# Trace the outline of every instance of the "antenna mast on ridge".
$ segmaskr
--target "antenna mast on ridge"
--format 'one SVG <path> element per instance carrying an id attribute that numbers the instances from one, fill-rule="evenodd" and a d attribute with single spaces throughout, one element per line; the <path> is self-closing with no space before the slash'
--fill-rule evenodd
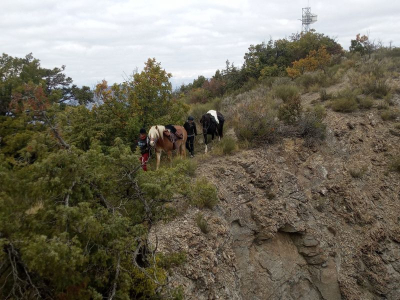
<path id="1" fill-rule="evenodd" d="M 307 8 L 302 8 L 302 20 L 301 18 L 302 24 L 302 32 L 308 32 L 310 29 L 310 24 L 312 24 L 316 22 L 317 20 L 317 15 L 313 14 L 311 14 L 311 7 L 305 7 Z"/>

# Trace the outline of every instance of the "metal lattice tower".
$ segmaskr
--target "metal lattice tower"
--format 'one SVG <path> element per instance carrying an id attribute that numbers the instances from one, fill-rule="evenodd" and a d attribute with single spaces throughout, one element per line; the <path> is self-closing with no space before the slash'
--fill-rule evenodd
<path id="1" fill-rule="evenodd" d="M 305 7 L 307 8 L 302 8 L 302 20 L 301 18 L 302 24 L 302 32 L 308 32 L 310 29 L 310 24 L 312 24 L 316 22 L 317 20 L 317 15 L 311 14 L 311 7 Z"/>

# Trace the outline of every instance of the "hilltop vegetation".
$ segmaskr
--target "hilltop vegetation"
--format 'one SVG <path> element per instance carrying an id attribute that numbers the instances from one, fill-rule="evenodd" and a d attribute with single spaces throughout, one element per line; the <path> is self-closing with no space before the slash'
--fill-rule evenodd
<path id="1" fill-rule="evenodd" d="M 375 47 L 366 37 L 357 36 L 348 52 L 331 38 L 319 33 L 309 33 L 251 46 L 241 69 L 228 62 L 225 70 L 218 70 L 211 79 L 200 76 L 190 84 L 182 86 L 173 93 L 169 80 L 172 75 L 164 70 L 156 59 L 148 59 L 143 70 L 121 84 L 99 83 L 94 90 L 73 85 L 72 79 L 64 75 L 65 67 L 50 69 L 41 68 L 39 60 L 30 55 L 20 59 L 3 54 L 0 60 L 0 264 L 0 296 L 6 299 L 32 298 L 65 299 L 139 299 L 182 298 L 182 291 L 167 286 L 167 277 L 172 268 L 186 261 L 185 253 L 161 254 L 148 241 L 148 234 L 157 222 L 169 222 L 190 206 L 205 210 L 218 204 L 217 189 L 204 178 L 194 179 L 195 162 L 186 160 L 163 166 L 158 172 L 139 172 L 139 154 L 136 150 L 136 139 L 140 128 L 156 124 L 182 124 L 190 111 L 197 119 L 209 109 L 219 109 L 225 114 L 228 129 L 235 131 L 220 145 L 219 154 L 230 154 L 241 148 L 258 147 L 288 138 L 301 138 L 307 148 L 319 147 L 326 136 L 327 125 L 325 119 L 329 110 L 341 113 L 362 112 L 375 108 L 385 122 L 390 122 L 394 135 L 398 132 L 399 111 L 397 101 L 399 92 L 400 52 L 398 48 Z M 393 162 L 387 172 L 398 172 L 399 153 L 391 153 Z M 196 221 L 204 233 L 209 231 L 204 215 L 199 213 Z M 317 99 L 306 101 L 308 93 L 318 93 Z M 354 171 L 354 178 L 363 176 L 362 168 Z"/>

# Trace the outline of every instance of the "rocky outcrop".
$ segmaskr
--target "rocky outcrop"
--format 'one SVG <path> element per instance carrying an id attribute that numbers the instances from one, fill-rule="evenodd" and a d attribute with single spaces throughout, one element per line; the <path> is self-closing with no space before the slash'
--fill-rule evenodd
<path id="1" fill-rule="evenodd" d="M 200 163 L 197 171 L 199 176 L 204 176 L 217 186 L 220 202 L 215 209 L 202 211 L 210 229 L 208 234 L 202 233 L 194 221 L 199 209 L 189 208 L 185 214 L 166 224 L 159 224 L 153 228 L 151 239 L 154 243 L 157 232 L 160 251 L 167 252 L 185 251 L 188 259 L 186 264 L 173 270 L 169 278 L 169 286 L 182 286 L 187 299 L 394 299 L 400 299 L 400 179 L 397 173 L 388 172 L 388 165 L 391 157 L 399 154 L 399 137 L 391 133 L 389 128 L 373 114 L 345 116 L 338 114 L 329 114 L 327 120 L 329 127 L 328 136 L 325 143 L 312 149 L 303 146 L 303 140 L 288 139 L 279 144 L 241 152 L 229 157 L 207 157 L 207 162 Z"/>

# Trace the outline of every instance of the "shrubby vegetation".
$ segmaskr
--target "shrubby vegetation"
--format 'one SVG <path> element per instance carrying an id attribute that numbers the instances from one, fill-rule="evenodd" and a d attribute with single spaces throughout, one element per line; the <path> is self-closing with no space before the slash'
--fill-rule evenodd
<path id="1" fill-rule="evenodd" d="M 173 217 L 177 213 L 173 207 L 166 205 L 176 195 L 189 198 L 187 176 L 193 175 L 193 165 L 188 162 L 179 163 L 156 172 L 140 172 L 139 155 L 135 150 L 138 128 L 155 123 L 182 123 L 187 114 L 188 106 L 177 99 L 173 99 L 168 75 L 154 59 L 147 60 L 144 70 L 122 84 L 110 86 L 105 82 L 98 84 L 94 92 L 97 101 L 91 110 L 83 105 L 73 106 L 68 100 L 73 98 L 82 104 L 93 102 L 92 93 L 86 93 L 83 101 L 76 93 L 76 87 L 66 88 L 72 81 L 65 76 L 62 69 L 47 70 L 40 67 L 39 61 L 29 56 L 22 60 L 3 55 L 1 65 L 0 88 L 2 99 L 10 100 L 1 112 L 8 115 L 0 117 L 0 242 L 2 250 L 0 256 L 0 298 L 101 299 L 105 298 L 146 299 L 171 298 L 174 292 L 165 288 L 167 272 L 167 265 L 171 265 L 171 257 L 154 253 L 147 241 L 149 231 L 155 222 Z"/>
<path id="2" fill-rule="evenodd" d="M 0 188 L 0 294 L 2 298 L 100 299 L 104 298 L 139 299 L 182 298 L 182 289 L 170 290 L 165 286 L 169 269 L 185 262 L 185 253 L 168 255 L 155 253 L 147 241 L 149 232 L 155 222 L 171 220 L 190 205 L 210 210 L 218 204 L 217 189 L 204 178 L 195 179 L 196 162 L 178 159 L 156 172 L 141 172 L 135 144 L 139 128 L 157 124 L 183 124 L 189 112 L 197 121 L 210 109 L 221 110 L 225 116 L 227 128 L 233 128 L 237 139 L 226 135 L 213 151 L 217 154 L 230 154 L 238 150 L 238 145 L 252 146 L 275 142 L 284 137 L 303 138 L 306 145 L 313 145 L 323 140 L 326 134 L 325 107 L 338 112 L 348 113 L 377 107 L 383 120 L 394 121 L 400 117 L 399 111 L 393 108 L 392 94 L 400 92 L 392 88 L 391 79 L 400 71 L 399 48 L 378 48 L 364 36 L 358 36 L 352 42 L 349 52 L 344 52 L 340 45 L 325 35 L 311 31 L 284 39 L 249 46 L 243 66 L 239 67 L 227 61 L 225 70 L 217 70 L 212 78 L 199 77 L 190 84 L 181 86 L 174 94 L 169 80 L 170 76 L 155 59 L 148 59 L 143 70 L 120 84 L 99 83 L 93 91 L 86 87 L 79 88 L 64 74 L 65 68 L 43 69 L 38 60 L 29 55 L 24 58 L 15 58 L 4 54 L 0 59 Z M 209 229 L 203 214 L 196 216 L 196 224 L 205 234 Z M 319 98 L 304 104 L 301 94 L 319 91 Z M 341 81 L 341 91 L 333 92 L 326 88 Z M 350 169 L 350 175 L 358 179 L 364 174 Z M 398 158 L 392 162 L 391 170 L 398 171 Z M 176 198 L 184 205 L 175 205 Z"/>

